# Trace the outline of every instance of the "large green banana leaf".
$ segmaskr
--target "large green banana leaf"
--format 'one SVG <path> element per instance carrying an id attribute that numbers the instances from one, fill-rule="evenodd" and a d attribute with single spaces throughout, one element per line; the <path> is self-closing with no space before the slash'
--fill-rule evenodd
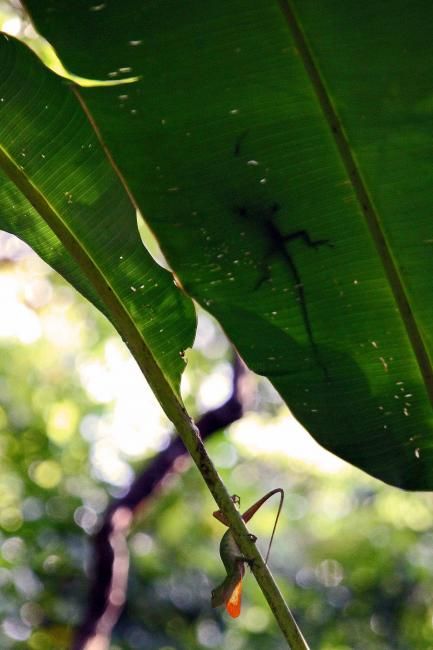
<path id="1" fill-rule="evenodd" d="M 79 89 L 83 104 L 187 292 L 217 317 L 251 368 L 269 377 L 295 414 L 321 444 L 379 478 L 404 488 L 429 489 L 433 486 L 432 337 L 433 228 L 431 143 L 433 98 L 432 3 L 338 1 L 214 0 L 158 0 L 110 2 L 27 0 L 37 28 L 50 40 L 68 70 L 83 77 L 114 81 L 138 75 L 139 80 L 128 85 Z"/>
<path id="2" fill-rule="evenodd" d="M 178 393 L 181 373 L 184 367 L 182 351 L 192 343 L 195 326 L 194 307 L 174 284 L 172 275 L 157 265 L 143 246 L 138 232 L 135 211 L 126 192 L 108 161 L 70 86 L 47 69 L 26 46 L 5 35 L 0 35 L 0 227 L 22 237 L 49 263 L 110 318 L 135 353 L 144 345 L 155 359 L 173 390 Z"/>

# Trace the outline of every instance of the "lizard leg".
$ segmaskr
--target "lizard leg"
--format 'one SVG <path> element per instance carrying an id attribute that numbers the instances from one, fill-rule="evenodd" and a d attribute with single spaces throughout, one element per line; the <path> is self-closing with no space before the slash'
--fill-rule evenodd
<path id="1" fill-rule="evenodd" d="M 292 233 L 286 235 L 282 235 L 283 242 L 289 242 L 297 239 L 301 239 L 305 244 L 311 248 L 315 248 L 316 249 L 323 245 L 326 245 L 333 248 L 333 244 L 327 239 L 313 240 L 309 235 L 308 231 L 304 230 L 299 230 Z"/>
<path id="2" fill-rule="evenodd" d="M 259 265 L 261 268 L 261 273 L 253 288 L 254 291 L 258 290 L 264 283 L 271 280 L 271 267 L 269 263 L 271 258 L 271 257 L 275 255 L 277 251 L 273 243 L 272 243 L 261 260 Z"/>

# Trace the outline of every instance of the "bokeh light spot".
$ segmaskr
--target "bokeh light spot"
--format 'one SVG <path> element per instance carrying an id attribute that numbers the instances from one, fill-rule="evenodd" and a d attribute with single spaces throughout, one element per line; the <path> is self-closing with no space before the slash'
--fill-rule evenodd
<path id="1" fill-rule="evenodd" d="M 59 445 L 63 445 L 70 440 L 76 430 L 79 416 L 76 406 L 71 401 L 64 401 L 53 404 L 49 411 L 47 423 L 47 434 L 49 438 Z"/>
<path id="2" fill-rule="evenodd" d="M 51 489 L 55 487 L 60 483 L 62 476 L 62 471 L 59 463 L 53 460 L 45 460 L 36 465 L 31 473 L 31 477 L 36 484 L 45 489 Z"/>

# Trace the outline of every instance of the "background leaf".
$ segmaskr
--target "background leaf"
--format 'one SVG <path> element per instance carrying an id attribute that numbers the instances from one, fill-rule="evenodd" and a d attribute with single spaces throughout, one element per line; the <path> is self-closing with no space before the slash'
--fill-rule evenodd
<path id="1" fill-rule="evenodd" d="M 185 363 L 179 354 L 192 343 L 195 321 L 193 306 L 175 286 L 171 275 L 155 263 L 142 244 L 138 231 L 134 209 L 124 189 L 101 149 L 98 141 L 70 87 L 43 66 L 25 46 L 2 34 L 0 44 L 0 226 L 24 239 L 50 264 L 63 275 L 84 295 L 108 316 L 123 336 L 132 326 L 124 324 L 129 321 L 150 348 L 176 393 Z"/>
<path id="2" fill-rule="evenodd" d="M 47 4 L 27 2 L 38 28 L 53 44 L 65 65 L 76 74 L 97 79 L 116 79 L 138 75 L 140 80 L 132 86 L 82 89 L 80 93 L 171 264 L 189 293 L 218 318 L 252 369 L 269 376 L 299 419 L 323 445 L 385 481 L 408 488 L 432 488 L 431 331 L 431 168 L 428 151 L 431 104 L 431 5 L 423 2 L 416 12 L 402 0 L 394 4 L 392 13 L 372 3 L 293 3 L 244 0 L 176 3 L 170 0 L 95 4 L 54 0 Z M 315 251 L 300 240 L 286 244 L 292 266 L 281 252 L 270 257 L 274 242 L 269 233 L 269 221 L 283 234 L 306 230 L 314 240 L 329 240 Z M 299 284 L 303 285 L 306 305 L 302 308 Z"/>

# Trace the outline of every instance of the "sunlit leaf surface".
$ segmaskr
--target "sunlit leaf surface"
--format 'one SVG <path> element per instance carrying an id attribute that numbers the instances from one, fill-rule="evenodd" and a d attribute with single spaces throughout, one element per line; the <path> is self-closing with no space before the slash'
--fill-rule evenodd
<path id="1" fill-rule="evenodd" d="M 135 330 L 161 366 L 173 388 L 177 391 L 184 362 L 181 357 L 183 350 L 192 343 L 194 324 L 193 306 L 175 286 L 172 275 L 157 265 L 143 246 L 138 232 L 135 211 L 125 191 L 103 152 L 96 136 L 70 87 L 44 67 L 26 47 L 3 34 L 0 38 L 0 227 L 21 237 L 92 302 L 105 313 L 125 337 Z"/>
<path id="2" fill-rule="evenodd" d="M 432 488 L 432 322 L 431 278 L 433 274 L 431 211 L 430 115 L 432 108 L 431 3 L 418 3 L 416 11 L 401 0 L 389 8 L 372 3 L 344 2 L 197 1 L 150 0 L 146 2 L 99 3 L 31 0 L 27 4 L 40 31 L 52 42 L 66 67 L 84 77 L 104 80 L 140 76 L 136 83 L 118 87 L 81 89 L 81 96 L 166 255 L 188 292 L 218 318 L 250 366 L 272 380 L 299 420 L 325 446 L 383 480 L 411 489 Z"/>

